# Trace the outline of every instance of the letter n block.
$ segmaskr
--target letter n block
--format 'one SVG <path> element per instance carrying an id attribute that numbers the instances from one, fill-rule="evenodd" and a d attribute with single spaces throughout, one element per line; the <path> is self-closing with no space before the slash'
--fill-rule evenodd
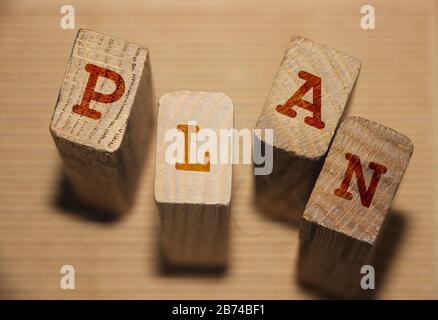
<path id="1" fill-rule="evenodd" d="M 160 98 L 159 103 L 157 130 L 155 183 L 154 194 L 161 222 L 162 253 L 165 261 L 168 265 L 179 268 L 190 268 L 195 267 L 220 269 L 226 266 L 228 247 L 228 235 L 232 178 L 232 162 L 219 163 L 220 130 L 231 130 L 233 126 L 233 101 L 222 93 L 182 91 L 169 92 Z M 225 148 L 229 155 L 232 150 L 232 136 Z M 173 158 L 174 154 L 179 154 L 179 158 Z"/>
<path id="2" fill-rule="evenodd" d="M 406 169 L 413 150 L 413 145 L 407 137 L 389 128 L 362 118 L 350 117 L 341 124 L 316 183 L 304 213 L 300 228 L 300 245 L 298 271 L 301 282 L 317 288 L 326 293 L 345 298 L 359 297 L 363 292 L 360 285 L 361 267 L 366 264 L 374 265 L 373 260 L 382 226 L 393 199 Z M 381 270 L 376 269 L 376 274 Z"/>
<path id="3" fill-rule="evenodd" d="M 264 211 L 277 218 L 297 222 L 301 217 L 315 181 L 320 170 L 327 150 L 337 127 L 359 72 L 360 66 L 359 60 L 349 55 L 305 38 L 292 36 L 261 113 L 257 121 L 256 129 L 274 129 L 273 154 L 273 170 L 271 174 L 264 176 L 256 176 L 256 201 Z M 263 142 L 263 136 L 256 137 Z"/>
<path id="4" fill-rule="evenodd" d="M 87 30 L 79 30 L 75 41 L 50 125 L 50 130 L 64 163 L 64 167 L 76 197 L 88 205 L 114 213 L 124 213 L 131 206 L 143 165 L 148 138 L 154 115 L 154 100 L 149 53 L 144 47 Z"/>

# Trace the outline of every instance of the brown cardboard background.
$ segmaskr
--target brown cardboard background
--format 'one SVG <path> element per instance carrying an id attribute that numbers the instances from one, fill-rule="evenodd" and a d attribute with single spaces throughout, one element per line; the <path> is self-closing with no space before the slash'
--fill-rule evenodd
<path id="1" fill-rule="evenodd" d="M 171 276 L 160 274 L 157 246 L 158 220 L 153 201 L 154 141 L 151 146 L 135 208 L 121 221 L 110 223 L 88 221 L 53 205 L 59 185 L 61 163 L 49 133 L 48 126 L 76 31 L 64 31 L 59 26 L 61 1 L 1 1 L 0 9 L 0 298 L 310 298 L 316 296 L 302 290 L 295 280 L 298 231 L 291 227 L 270 221 L 258 212 L 252 201 L 253 183 L 250 166 L 238 165 L 234 167 L 232 222 L 232 257 L 229 271 L 223 278 L 200 275 Z M 362 67 L 349 110 L 349 115 L 359 115 L 389 126 L 409 136 L 415 145 L 415 151 L 394 203 L 404 227 L 401 239 L 379 296 L 383 298 L 436 298 L 436 261 L 437 217 L 436 183 L 437 145 L 433 131 L 437 116 L 437 5 L 435 1 L 373 1 L 376 9 L 376 30 L 364 31 L 359 28 L 361 1 L 231 1 L 127 1 L 68 1 L 76 10 L 76 25 L 142 44 L 150 49 L 157 97 L 169 91 L 181 89 L 223 91 L 235 102 L 235 123 L 237 128 L 253 128 L 280 61 L 290 35 L 299 34 L 349 53 L 361 59 Z M 69 263 L 76 268 L 76 291 L 64 291 L 59 288 L 59 268 Z"/>

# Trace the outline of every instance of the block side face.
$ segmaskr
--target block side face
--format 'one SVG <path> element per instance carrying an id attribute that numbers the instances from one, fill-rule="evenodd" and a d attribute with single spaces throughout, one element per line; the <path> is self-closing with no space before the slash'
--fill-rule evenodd
<path id="1" fill-rule="evenodd" d="M 301 37 L 295 36 L 291 39 L 275 78 L 256 126 L 260 129 L 274 128 L 274 142 L 275 146 L 298 155 L 310 158 L 318 158 L 325 154 L 335 131 L 359 72 L 360 64 L 358 59 L 344 53 Z M 311 75 L 314 81 L 319 77 L 320 97 L 320 122 L 313 125 L 306 124 L 306 117 L 318 118 L 316 114 L 291 102 L 291 100 L 304 100 L 311 104 L 315 104 L 319 96 L 317 91 L 310 86 L 303 88 L 309 78 L 303 72 Z M 295 116 L 291 117 L 277 111 L 277 106 L 286 105 L 289 101 L 291 105 L 287 108 L 297 112 Z M 306 93 L 300 97 L 294 95 L 300 90 Z"/>
<path id="2" fill-rule="evenodd" d="M 179 266 L 214 267 L 218 267 L 225 266 L 228 259 L 229 229 L 229 207 L 198 204 L 159 204 L 158 207 L 160 215 L 161 225 L 161 234 L 163 249 L 166 257 L 170 262 Z"/>
<path id="3" fill-rule="evenodd" d="M 217 139 L 216 149 L 220 147 L 220 131 L 233 129 L 233 104 L 230 98 L 222 93 L 207 92 L 175 91 L 167 94 L 160 98 L 157 125 L 157 131 L 155 185 L 154 195 L 157 202 L 162 203 L 183 203 L 200 204 L 229 205 L 231 197 L 232 169 L 231 161 L 225 164 L 214 161 L 215 155 L 219 158 L 220 152 L 214 150 L 214 140 Z M 205 165 L 208 161 L 205 155 L 208 149 L 210 159 L 208 172 L 205 166 L 200 170 L 196 170 L 192 167 L 181 168 L 178 164 L 190 163 L 200 165 Z M 188 135 L 188 163 L 186 157 L 186 147 L 185 134 L 181 129 L 181 125 L 190 127 Z M 230 155 L 233 144 L 229 143 L 226 149 Z M 202 162 L 197 161 L 195 153 L 199 153 Z M 181 157 L 177 159 L 178 151 L 174 148 L 179 148 Z M 195 132 L 196 125 L 200 131 Z M 192 162 L 191 153 L 195 157 Z M 195 145 L 196 151 L 192 151 Z"/>
<path id="4" fill-rule="evenodd" d="M 145 65 L 148 53 L 146 49 L 138 45 L 87 30 L 79 30 L 73 48 L 50 125 L 51 131 L 57 136 L 100 150 L 111 152 L 117 150 L 120 146 L 126 127 Z M 73 111 L 75 106 L 84 106 L 84 100 L 89 100 L 88 108 L 93 112 L 97 111 L 99 115 L 89 116 Z M 97 79 L 93 86 L 90 80 L 93 76 Z M 89 99 L 85 99 L 88 95 Z"/>
<path id="5" fill-rule="evenodd" d="M 372 245 L 368 243 L 350 237 L 344 234 L 326 228 L 305 219 L 303 219 L 300 228 L 300 240 L 298 266 L 299 281 L 318 290 L 318 291 L 331 298 L 359 298 L 363 292 L 360 286 L 360 279 L 362 276 L 360 272 L 362 266 L 370 261 L 372 250 Z"/>
<path id="6" fill-rule="evenodd" d="M 407 166 L 412 152 L 412 145 L 406 137 L 391 129 L 361 118 L 347 118 L 340 127 L 331 148 L 306 208 L 304 218 L 326 228 L 340 232 L 353 238 L 373 244 L 377 237 L 381 226 L 397 190 Z M 358 185 L 362 174 L 363 188 Z M 363 173 L 358 174 L 359 165 Z M 380 172 L 380 177 L 375 176 L 376 172 Z M 370 187 L 373 182 L 375 187 Z M 374 189 L 373 193 L 368 192 Z"/>

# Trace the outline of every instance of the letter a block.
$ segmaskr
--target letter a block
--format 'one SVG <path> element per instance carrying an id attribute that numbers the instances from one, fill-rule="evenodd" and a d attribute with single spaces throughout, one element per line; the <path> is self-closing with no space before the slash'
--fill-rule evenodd
<path id="1" fill-rule="evenodd" d="M 265 176 L 256 176 L 256 198 L 259 205 L 273 216 L 279 218 L 297 222 L 301 217 L 322 164 L 326 152 L 337 127 L 359 72 L 360 66 L 359 60 L 351 56 L 310 40 L 296 36 L 292 36 L 264 106 L 256 124 L 257 129 L 274 129 L 274 160 L 272 173 Z M 257 138 L 263 141 L 263 137 L 257 135 Z"/>
<path id="2" fill-rule="evenodd" d="M 51 122 L 50 129 L 56 145 L 65 165 L 65 170 L 77 197 L 88 205 L 115 213 L 125 212 L 132 203 L 144 160 L 148 131 L 153 123 L 154 103 L 149 55 L 147 49 L 135 44 L 113 38 L 87 30 L 79 30 L 75 41 Z"/>
<path id="3" fill-rule="evenodd" d="M 218 163 L 218 156 L 220 130 L 231 130 L 233 126 L 233 102 L 223 93 L 178 91 L 166 94 L 160 98 L 159 105 L 157 131 L 155 184 L 154 194 L 161 221 L 162 246 L 165 260 L 171 265 L 179 267 L 196 267 L 221 268 L 226 265 L 232 177 L 232 163 Z M 231 154 L 233 141 L 229 141 L 226 151 Z M 179 158 L 173 158 L 173 154 L 179 154 Z"/>
<path id="4" fill-rule="evenodd" d="M 299 278 L 302 282 L 332 295 L 347 298 L 359 297 L 362 293 L 360 283 L 362 265 L 373 264 L 373 259 L 382 225 L 406 169 L 413 150 L 413 145 L 407 137 L 389 128 L 362 118 L 350 117 L 341 124 L 311 195 L 304 214 L 300 229 Z"/>

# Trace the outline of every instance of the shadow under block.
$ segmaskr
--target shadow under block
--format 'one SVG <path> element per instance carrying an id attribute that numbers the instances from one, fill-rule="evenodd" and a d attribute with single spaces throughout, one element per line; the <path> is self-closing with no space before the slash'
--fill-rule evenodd
<path id="1" fill-rule="evenodd" d="M 407 137 L 389 128 L 362 118 L 351 117 L 343 121 L 336 135 L 306 208 L 300 227 L 300 243 L 298 267 L 299 278 L 301 282 L 319 289 L 324 293 L 345 298 L 353 298 L 361 296 L 365 292 L 360 287 L 361 266 L 372 263 L 382 225 L 406 169 L 413 150 L 413 145 Z"/>
<path id="2" fill-rule="evenodd" d="M 199 142 L 198 138 L 208 129 L 219 137 L 220 129 L 233 129 L 233 101 L 222 93 L 182 91 L 177 91 L 166 94 L 160 98 L 158 116 L 156 154 L 155 187 L 154 194 L 160 218 L 163 254 L 169 264 L 179 267 L 195 267 L 220 268 L 225 267 L 228 253 L 228 241 L 232 176 L 232 163 L 220 164 L 214 160 L 215 154 L 213 145 L 205 150 L 201 149 L 205 142 Z M 174 141 L 166 141 L 166 135 L 173 130 L 179 134 L 180 146 L 184 146 L 183 157 L 170 161 L 166 160 L 166 154 Z M 228 146 L 228 153 L 231 154 L 232 138 Z M 200 156 L 195 156 L 194 147 Z"/>
<path id="3" fill-rule="evenodd" d="M 261 129 L 273 129 L 274 136 L 273 143 L 274 164 L 272 174 L 263 176 L 256 176 L 256 200 L 259 206 L 273 217 L 294 222 L 298 222 L 302 215 L 307 201 L 322 165 L 326 152 L 337 127 L 352 90 L 360 69 L 360 61 L 351 56 L 326 46 L 298 36 L 292 36 L 261 113 L 257 121 L 256 128 Z M 266 144 L 262 135 L 256 137 Z"/>
<path id="4" fill-rule="evenodd" d="M 86 204 L 114 213 L 124 213 L 131 206 L 145 158 L 145 153 L 150 130 L 153 125 L 154 99 L 149 54 L 147 49 L 139 45 L 82 29 L 78 31 L 50 125 L 50 130 L 58 150 L 63 160 L 66 173 L 77 197 Z"/>

